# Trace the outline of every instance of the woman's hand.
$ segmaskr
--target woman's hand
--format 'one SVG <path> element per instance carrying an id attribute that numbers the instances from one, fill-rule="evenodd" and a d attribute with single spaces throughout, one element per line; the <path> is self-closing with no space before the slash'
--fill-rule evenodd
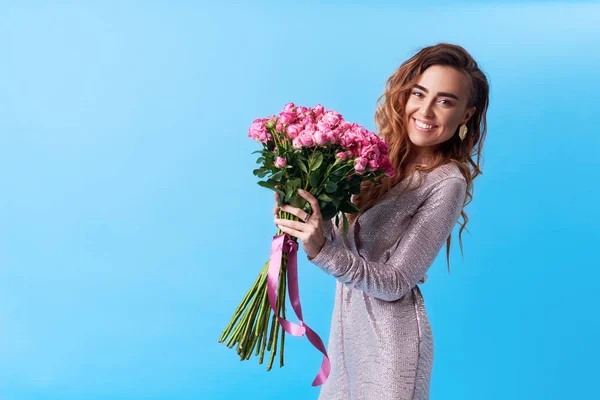
<path id="1" fill-rule="evenodd" d="M 302 222 L 306 217 L 308 213 L 298 208 L 283 204 L 280 208 L 276 205 L 279 199 L 279 195 L 276 191 L 275 196 L 276 203 L 272 211 L 276 216 L 274 220 L 275 224 L 282 232 L 287 233 L 301 240 L 304 250 L 309 258 L 313 258 L 317 256 L 325 243 L 325 238 L 322 226 L 323 221 L 317 199 L 309 193 L 302 190 L 298 189 L 300 196 L 307 200 L 311 207 L 312 213 L 307 222 Z M 294 215 L 298 217 L 301 221 L 293 221 L 277 218 L 278 209 Z"/>

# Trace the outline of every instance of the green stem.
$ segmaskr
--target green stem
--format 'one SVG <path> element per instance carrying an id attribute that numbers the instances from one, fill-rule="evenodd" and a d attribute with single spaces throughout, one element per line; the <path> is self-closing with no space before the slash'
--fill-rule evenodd
<path id="1" fill-rule="evenodd" d="M 262 337 L 265 333 L 264 320 L 264 314 L 268 314 L 270 309 L 268 305 L 268 283 L 267 285 L 267 290 L 265 290 L 263 295 L 261 299 L 261 303 L 258 316 L 257 321 L 254 332 L 257 338 L 259 345 L 256 350 L 256 355 L 258 355 L 260 350 L 260 344 Z"/>
<path id="2" fill-rule="evenodd" d="M 259 291 L 257 295 L 254 299 L 248 315 L 248 317 L 245 328 L 242 334 L 241 341 L 238 347 L 238 354 L 244 359 L 249 346 L 247 345 L 251 344 L 253 338 L 250 333 L 254 324 L 256 320 L 256 314 L 258 310 L 258 307 L 262 299 L 262 290 L 266 290 L 265 279 L 266 281 L 266 274 L 262 274 L 261 282 L 259 287 Z"/>
<path id="3" fill-rule="evenodd" d="M 255 294 L 250 301 L 249 299 L 250 305 L 246 307 L 243 315 L 240 321 L 236 326 L 230 339 L 227 343 L 227 346 L 231 348 L 235 343 L 242 342 L 245 336 L 240 336 L 242 332 L 246 330 L 251 317 L 252 311 L 258 301 L 259 294 L 264 288 L 265 284 L 266 268 L 263 268 L 263 271 L 261 271 L 259 283 L 257 284 Z"/>
<path id="4" fill-rule="evenodd" d="M 274 340 L 270 358 L 267 368 L 267 371 L 271 370 L 274 359 L 277 352 L 277 344 L 279 329 L 279 322 L 277 318 L 277 325 L 275 329 L 274 336 Z M 278 294 L 282 293 L 281 292 L 281 284 L 283 280 L 283 273 L 284 271 L 283 268 L 280 272 L 278 288 Z M 278 295 L 277 304 L 277 314 L 275 315 L 280 315 L 281 307 L 281 297 L 282 296 Z"/>
<path id="5" fill-rule="evenodd" d="M 236 311 L 236 314 L 222 335 L 220 341 L 224 341 L 231 332 L 230 338 L 226 341 L 226 347 L 232 348 L 236 343 L 240 341 L 239 333 L 241 332 L 246 325 L 249 315 L 249 311 L 256 300 L 256 296 L 253 301 L 253 298 L 264 284 L 265 276 L 268 270 L 268 261 L 264 266 L 255 283 L 247 293 L 244 299 Z M 241 316 L 241 318 L 236 325 L 236 321 Z M 233 326 L 233 332 L 230 331 Z M 252 303 L 248 306 L 251 301 Z"/>
<path id="6" fill-rule="evenodd" d="M 266 297 L 265 302 L 267 309 L 263 316 L 263 325 L 261 330 L 262 334 L 262 340 L 260 352 L 259 364 L 263 364 L 264 353 L 266 348 L 269 324 L 269 320 L 271 309 L 269 303 L 268 297 Z"/>
<path id="7" fill-rule="evenodd" d="M 224 330 L 218 342 L 221 343 L 226 339 L 230 332 L 242 313 L 250 299 L 254 294 L 258 286 L 257 285 L 261 278 L 261 273 L 257 277 L 257 278 L 240 303 L 235 311 L 233 316 L 231 320 Z"/>

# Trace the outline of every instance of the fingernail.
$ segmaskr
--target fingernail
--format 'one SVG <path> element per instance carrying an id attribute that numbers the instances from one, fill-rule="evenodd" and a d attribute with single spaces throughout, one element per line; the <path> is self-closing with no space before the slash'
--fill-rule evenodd
<path id="1" fill-rule="evenodd" d="M 305 191 L 301 189 L 298 189 L 298 192 L 301 193 L 305 193 Z"/>

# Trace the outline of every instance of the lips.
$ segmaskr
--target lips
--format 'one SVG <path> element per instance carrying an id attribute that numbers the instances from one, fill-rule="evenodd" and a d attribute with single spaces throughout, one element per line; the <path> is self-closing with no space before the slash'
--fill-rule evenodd
<path id="1" fill-rule="evenodd" d="M 431 131 L 438 127 L 438 126 L 424 121 L 413 118 L 414 124 L 418 131 L 428 132 Z"/>

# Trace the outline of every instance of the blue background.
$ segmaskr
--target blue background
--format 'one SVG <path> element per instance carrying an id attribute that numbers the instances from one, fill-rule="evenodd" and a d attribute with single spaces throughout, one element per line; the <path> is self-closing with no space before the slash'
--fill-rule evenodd
<path id="1" fill-rule="evenodd" d="M 319 103 L 374 131 L 375 102 L 390 74 L 421 47 L 444 41 L 463 45 L 480 64 L 492 83 L 488 138 L 484 150 L 483 175 L 476 179 L 474 200 L 466 209 L 470 220 L 463 235 L 465 256 L 461 259 L 457 225 L 453 235 L 451 274 L 447 273 L 444 246 L 422 287 L 435 336 L 435 359 L 431 387 L 431 399 L 584 399 L 597 392 L 599 265 L 597 258 L 600 222 L 598 106 L 600 53 L 600 4 L 436 2 L 424 6 L 398 5 L 396 1 L 290 2 L 230 2 L 219 5 L 194 2 L 1 2 L 0 20 L 0 399 L 258 399 L 262 398 L 317 399 L 319 389 L 310 385 L 321 363 L 321 355 L 303 338 L 286 337 L 286 367 L 268 372 L 253 359 L 241 364 L 235 352 L 216 342 L 233 311 L 265 261 L 275 229 L 271 218 L 272 192 L 258 186 L 252 173 L 257 145 L 245 136 L 252 119 L 276 114 L 288 101 L 311 106 Z M 302 252 L 299 272 L 305 320 L 327 341 L 335 281 L 307 262 Z"/>

